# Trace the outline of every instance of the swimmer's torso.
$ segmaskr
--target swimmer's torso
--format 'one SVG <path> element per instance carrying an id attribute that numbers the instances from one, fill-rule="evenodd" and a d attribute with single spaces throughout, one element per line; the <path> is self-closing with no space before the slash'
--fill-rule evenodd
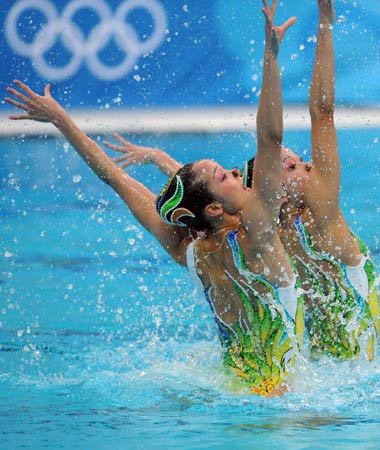
<path id="1" fill-rule="evenodd" d="M 363 243 L 350 232 L 345 223 L 336 227 L 340 233 L 331 234 L 327 231 L 323 236 L 316 226 L 309 210 L 305 210 L 302 214 L 295 214 L 287 225 L 279 228 L 280 236 L 284 246 L 295 262 L 305 293 L 305 302 L 306 320 L 311 342 L 312 353 L 349 358 L 358 354 L 366 348 L 368 358 L 373 359 L 375 351 L 375 333 L 373 327 L 374 319 L 378 314 L 377 292 L 374 286 L 374 268 L 367 249 Z"/>
<path id="2" fill-rule="evenodd" d="M 246 382 L 254 393 L 268 394 L 273 390 L 280 389 L 287 378 L 289 369 L 294 364 L 303 335 L 303 307 L 302 298 L 297 293 L 297 278 L 290 265 L 290 272 L 287 280 L 282 275 L 282 283 L 288 285 L 278 288 L 263 275 L 256 275 L 251 265 L 264 264 L 263 261 L 253 261 L 253 264 L 246 260 L 244 250 L 248 242 L 243 228 L 225 229 L 216 244 L 200 237 L 194 243 L 194 264 L 197 275 L 201 281 L 207 299 L 212 309 L 225 352 L 225 363 Z"/>

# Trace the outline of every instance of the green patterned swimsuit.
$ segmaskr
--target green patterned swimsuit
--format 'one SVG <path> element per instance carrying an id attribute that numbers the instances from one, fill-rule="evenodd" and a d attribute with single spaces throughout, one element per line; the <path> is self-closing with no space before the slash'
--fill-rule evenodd
<path id="1" fill-rule="evenodd" d="M 366 246 L 359 238 L 355 236 L 363 256 L 361 263 L 357 267 L 346 266 L 335 258 L 324 252 L 317 252 L 313 247 L 310 235 L 300 216 L 295 219 L 294 223 L 303 249 L 310 258 L 315 261 L 315 264 L 303 263 L 304 268 L 311 282 L 316 296 L 316 300 L 307 315 L 306 323 L 310 338 L 311 352 L 315 354 L 324 354 L 341 358 L 351 358 L 358 355 L 362 350 L 366 350 L 368 359 L 375 359 L 379 327 L 379 305 L 377 285 L 375 277 L 374 266 Z M 322 269 L 318 261 L 329 262 L 339 277 L 334 280 L 331 275 Z"/>
<path id="2" fill-rule="evenodd" d="M 206 297 L 212 309 L 224 352 L 225 365 L 238 375 L 249 387 L 254 394 L 267 395 L 280 386 L 285 385 L 289 374 L 289 370 L 295 363 L 304 336 L 303 311 L 303 298 L 296 291 L 301 286 L 298 277 L 294 275 L 294 282 L 291 286 L 284 288 L 275 287 L 262 276 L 255 274 L 246 266 L 243 253 L 237 239 L 238 230 L 229 231 L 226 237 L 233 261 L 233 266 L 237 273 L 234 275 L 226 269 L 225 273 L 241 301 L 245 312 L 240 314 L 234 326 L 225 323 L 217 313 L 214 305 L 213 296 L 214 286 L 208 286 L 202 287 Z M 189 245 L 188 260 L 188 268 L 191 273 L 196 274 L 194 255 Z M 260 285 L 260 294 L 254 288 Z"/>

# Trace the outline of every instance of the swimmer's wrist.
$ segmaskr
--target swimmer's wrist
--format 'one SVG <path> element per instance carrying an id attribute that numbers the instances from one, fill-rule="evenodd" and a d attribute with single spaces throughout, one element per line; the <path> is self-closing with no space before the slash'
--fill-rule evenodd
<path id="1" fill-rule="evenodd" d="M 147 156 L 147 161 L 157 164 L 157 160 L 159 160 L 161 151 L 159 149 L 155 148 L 150 148 L 150 150 Z"/>
<path id="2" fill-rule="evenodd" d="M 280 46 L 276 32 L 273 28 L 270 33 L 270 35 L 267 35 L 265 45 L 264 62 L 268 64 L 270 60 L 273 60 L 277 58 L 279 53 L 279 46 Z"/>
<path id="3" fill-rule="evenodd" d="M 68 122 L 66 121 L 71 121 L 70 117 L 66 111 L 61 105 L 57 104 L 54 108 L 53 110 L 49 110 L 48 114 L 50 122 L 54 125 L 59 129 L 60 129 Z"/>

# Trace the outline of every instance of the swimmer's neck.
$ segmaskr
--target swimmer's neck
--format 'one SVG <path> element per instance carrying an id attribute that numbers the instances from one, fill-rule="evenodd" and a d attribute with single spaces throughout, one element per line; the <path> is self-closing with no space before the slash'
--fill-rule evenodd
<path id="1" fill-rule="evenodd" d="M 222 216 L 214 221 L 211 228 L 204 231 L 203 235 L 205 239 L 215 240 L 219 240 L 221 235 L 224 235 L 228 231 L 233 229 L 237 229 L 241 224 L 241 218 L 239 214 L 231 215 L 225 212 L 224 212 Z"/>
<path id="2" fill-rule="evenodd" d="M 305 207 L 303 206 L 297 205 L 292 202 L 286 202 L 281 206 L 279 218 L 279 222 L 280 226 L 284 228 L 291 227 L 293 226 L 294 221 L 296 217 L 305 212 Z"/>
<path id="3" fill-rule="evenodd" d="M 218 251 L 222 245 L 228 232 L 239 228 L 241 224 L 240 215 L 236 215 L 232 216 L 223 214 L 223 218 L 221 217 L 218 225 L 213 227 L 198 234 L 198 244 L 202 250 L 202 252 L 205 256 L 210 255 Z"/>

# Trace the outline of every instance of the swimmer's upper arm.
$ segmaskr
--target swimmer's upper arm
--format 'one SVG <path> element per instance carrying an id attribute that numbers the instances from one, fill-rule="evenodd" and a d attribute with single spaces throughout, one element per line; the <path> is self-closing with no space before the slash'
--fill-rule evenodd
<path id="1" fill-rule="evenodd" d="M 269 245 L 273 242 L 277 228 L 277 221 L 279 216 L 280 206 L 277 198 L 275 199 L 273 204 L 268 207 L 267 203 L 263 200 L 263 197 L 255 185 L 253 186 L 250 193 L 250 198 L 242 212 L 242 225 L 247 230 L 248 236 L 252 241 L 255 248 L 265 247 Z"/>
<path id="2" fill-rule="evenodd" d="M 138 181 L 121 171 L 122 175 L 114 178 L 111 184 L 114 189 L 128 206 L 131 211 L 142 226 L 148 230 L 160 243 L 163 247 L 173 258 L 177 262 L 182 265 L 186 265 L 185 256 L 185 250 L 183 250 L 183 241 L 188 235 L 188 229 L 167 224 L 163 222 L 156 210 L 155 201 L 155 195 L 146 187 Z"/>
<path id="3" fill-rule="evenodd" d="M 256 232 L 262 228 L 271 227 L 278 217 L 280 209 L 281 171 L 281 152 L 283 133 L 283 107 L 281 81 L 278 60 L 278 50 L 279 46 L 278 37 L 272 26 L 270 17 L 266 16 L 263 74 L 261 91 L 256 121 L 257 151 L 253 173 L 253 187 L 250 192 L 251 198 L 251 203 L 245 212 L 247 227 L 254 227 Z"/>
<path id="4" fill-rule="evenodd" d="M 187 228 L 181 228 L 177 226 L 168 225 L 164 224 L 157 214 L 157 216 L 162 223 L 156 227 L 152 227 L 155 229 L 150 230 L 170 256 L 179 264 L 183 266 L 187 266 L 186 259 L 186 249 L 190 242 Z"/>
<path id="5" fill-rule="evenodd" d="M 324 178 L 328 184 L 338 192 L 340 183 L 340 164 L 336 131 L 332 116 L 327 115 L 312 119 L 311 140 L 312 149 L 311 147 L 313 166 L 320 172 L 320 176 Z"/>
<path id="6" fill-rule="evenodd" d="M 339 209 L 340 177 L 340 163 L 338 151 L 336 131 L 332 116 L 326 114 L 313 118 L 312 123 L 312 175 L 310 180 L 311 186 L 309 192 L 309 196 L 308 203 L 315 217 L 323 222 L 334 220 Z"/>
<path id="7" fill-rule="evenodd" d="M 322 13 L 319 19 L 317 46 L 310 89 L 309 108 L 311 119 L 311 148 L 313 168 L 319 186 L 312 186 L 320 190 L 319 204 L 313 206 L 324 208 L 323 202 L 330 203 L 327 211 L 334 215 L 334 209 L 338 210 L 340 182 L 340 166 L 336 130 L 334 122 L 335 98 L 335 65 L 333 32 L 332 21 L 333 15 Z"/>

